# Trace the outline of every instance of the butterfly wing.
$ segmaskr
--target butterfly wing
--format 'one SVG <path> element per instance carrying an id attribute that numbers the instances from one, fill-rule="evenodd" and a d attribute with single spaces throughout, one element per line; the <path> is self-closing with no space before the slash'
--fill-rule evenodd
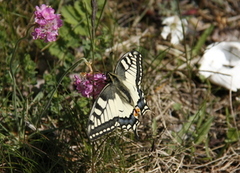
<path id="1" fill-rule="evenodd" d="M 91 111 L 89 119 L 88 130 L 88 135 L 90 140 L 95 140 L 103 135 L 108 133 L 115 129 L 117 127 L 118 127 L 127 128 L 128 123 L 130 123 L 132 127 L 135 123 L 136 124 L 137 119 L 134 118 L 136 117 L 131 116 L 133 109 L 131 105 L 125 101 L 123 101 L 121 97 L 118 93 L 116 86 L 112 83 L 110 83 L 103 89 L 99 96 L 96 100 Z M 119 121 L 120 116 L 121 117 L 121 121 Z"/>
<path id="2" fill-rule="evenodd" d="M 91 140 L 95 140 L 105 134 L 113 130 L 118 127 L 129 129 L 133 129 L 135 133 L 138 122 L 137 115 L 146 113 L 144 112 L 149 109 L 144 98 L 144 94 L 141 90 L 140 86 L 142 78 L 142 57 L 140 53 L 136 51 L 132 51 L 127 53 L 119 60 L 115 69 L 115 73 L 110 73 L 109 76 L 112 82 L 106 85 L 96 100 L 90 113 L 88 128 L 88 135 Z"/>
<path id="3" fill-rule="evenodd" d="M 123 55 L 122 57 L 117 64 L 116 68 L 115 69 L 115 74 L 121 78 L 122 83 L 128 88 L 134 103 L 134 106 L 138 106 L 140 109 L 142 114 L 144 114 L 149 108 L 146 103 L 146 101 L 144 97 L 144 94 L 141 89 L 141 85 L 143 73 L 142 62 L 142 55 L 137 51 L 132 51 Z"/>

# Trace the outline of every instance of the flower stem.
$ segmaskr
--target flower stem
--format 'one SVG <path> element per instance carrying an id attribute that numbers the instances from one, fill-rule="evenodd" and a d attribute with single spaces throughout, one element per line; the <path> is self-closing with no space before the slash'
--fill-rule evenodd
<path id="1" fill-rule="evenodd" d="M 13 89 L 12 96 L 12 100 L 13 104 L 14 112 L 15 119 L 18 127 L 19 137 L 20 140 L 22 136 L 23 138 L 23 130 L 24 114 L 23 112 L 20 120 L 20 122 L 18 118 L 19 116 L 20 118 L 17 106 L 17 96 L 16 89 L 17 87 L 15 75 L 16 70 L 14 70 L 14 66 L 15 56 L 19 46 L 20 42 L 27 38 L 29 31 L 34 25 L 34 24 L 29 26 L 26 32 L 26 35 L 18 40 L 15 45 L 10 61 L 10 75 L 12 79 L 13 83 L 12 84 Z"/>

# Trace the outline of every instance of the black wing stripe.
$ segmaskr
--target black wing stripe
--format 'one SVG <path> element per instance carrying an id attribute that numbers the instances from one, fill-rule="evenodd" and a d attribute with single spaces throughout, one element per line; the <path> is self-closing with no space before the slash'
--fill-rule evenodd
<path id="1" fill-rule="evenodd" d="M 91 140 L 95 140 L 101 136 L 108 133 L 112 131 L 116 128 L 115 125 L 118 120 L 118 117 L 116 117 L 108 121 L 103 123 L 99 126 L 97 126 L 93 129 L 91 131 L 89 134 L 89 136 Z"/>

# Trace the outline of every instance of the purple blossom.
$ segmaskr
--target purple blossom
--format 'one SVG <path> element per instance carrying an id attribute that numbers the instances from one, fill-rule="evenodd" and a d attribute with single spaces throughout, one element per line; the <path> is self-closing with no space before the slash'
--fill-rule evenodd
<path id="1" fill-rule="evenodd" d="M 96 98 L 99 94 L 106 84 L 107 76 L 101 73 L 94 73 L 96 74 L 91 73 L 87 73 L 79 77 L 79 76 L 74 75 L 75 81 L 75 85 L 78 92 L 82 94 L 81 95 L 88 98 L 92 96 L 94 98 Z"/>
<path id="2" fill-rule="evenodd" d="M 36 6 L 35 17 L 35 24 L 34 32 L 32 32 L 33 39 L 43 39 L 46 41 L 44 42 L 49 42 L 56 41 L 56 37 L 58 36 L 58 30 L 62 25 L 63 24 L 61 19 L 60 18 L 61 15 L 59 14 L 54 14 L 55 10 L 52 8 L 43 4 L 40 7 Z"/>

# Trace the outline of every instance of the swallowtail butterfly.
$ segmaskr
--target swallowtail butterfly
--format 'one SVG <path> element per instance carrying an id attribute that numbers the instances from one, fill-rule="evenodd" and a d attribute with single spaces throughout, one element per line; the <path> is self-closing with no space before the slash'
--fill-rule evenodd
<path id="1" fill-rule="evenodd" d="M 106 134 L 112 131 L 118 127 L 125 129 L 132 129 L 137 137 L 136 128 L 139 122 L 138 117 L 140 115 L 144 115 L 149 108 L 146 103 L 143 93 L 140 86 L 141 84 L 143 74 L 142 61 L 142 56 L 139 52 L 135 51 L 131 51 L 123 55 L 117 64 L 114 73 L 108 73 L 110 81 L 103 89 L 100 93 L 95 102 L 90 113 L 87 132 L 90 140 L 93 141 Z"/>

